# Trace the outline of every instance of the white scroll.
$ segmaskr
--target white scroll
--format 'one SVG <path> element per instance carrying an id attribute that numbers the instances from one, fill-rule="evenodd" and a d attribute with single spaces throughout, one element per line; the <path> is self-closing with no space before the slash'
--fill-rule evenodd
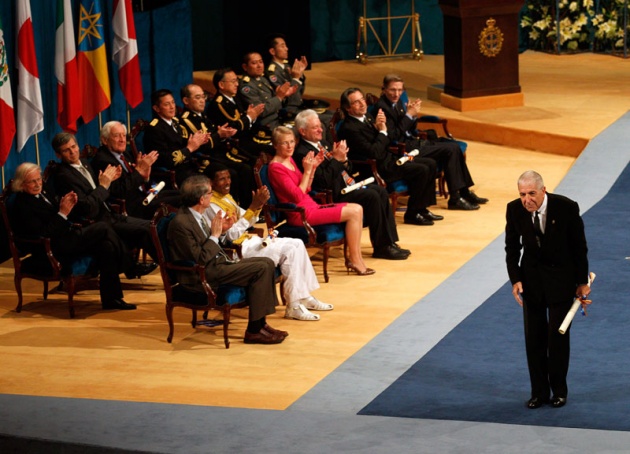
<path id="1" fill-rule="evenodd" d="M 374 182 L 374 177 L 369 177 L 369 178 L 346 187 L 341 190 L 341 194 L 344 195 L 355 190 Z"/>
<path id="2" fill-rule="evenodd" d="M 151 202 L 165 186 L 165 183 L 162 181 L 155 186 L 150 189 L 149 188 L 149 192 L 147 196 L 143 201 L 143 205 L 146 206 L 150 204 Z"/>
<path id="3" fill-rule="evenodd" d="M 559 333 L 563 335 L 565 334 L 567 330 L 575 315 L 579 309 L 583 301 L 578 297 L 576 297 L 573 302 L 573 303 L 564 320 L 558 330 Z M 595 273 L 591 272 L 590 271 L 588 281 L 588 286 L 590 287 L 596 277 Z"/>
<path id="4" fill-rule="evenodd" d="M 419 149 L 415 149 L 407 153 L 402 157 L 397 160 L 396 163 L 399 166 L 403 165 L 403 164 L 419 154 Z"/>

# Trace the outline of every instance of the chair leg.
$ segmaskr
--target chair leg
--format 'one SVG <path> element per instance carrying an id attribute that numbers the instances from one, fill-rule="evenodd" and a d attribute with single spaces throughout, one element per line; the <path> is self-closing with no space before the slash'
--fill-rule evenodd
<path id="1" fill-rule="evenodd" d="M 226 349 L 229 349 L 230 345 L 230 342 L 228 336 L 228 328 L 230 320 L 231 314 L 231 307 L 229 304 L 225 303 L 223 306 L 223 323 L 224 341 Z"/>
<path id="2" fill-rule="evenodd" d="M 18 304 L 15 309 L 17 313 L 20 313 L 22 309 L 23 299 L 21 284 L 21 278 L 16 275 L 14 278 L 14 282 L 16 290 L 18 297 Z"/>
<path id="3" fill-rule="evenodd" d="M 329 283 L 328 266 L 327 268 L 329 256 L 329 247 L 330 246 L 326 245 L 323 248 L 323 271 L 324 275 L 325 283 Z"/>
<path id="4" fill-rule="evenodd" d="M 392 193 L 391 195 L 390 193 L 390 197 L 393 213 L 394 217 L 395 216 L 397 212 L 397 208 L 398 204 L 397 199 L 398 201 L 398 195 L 394 193 Z"/>
<path id="5" fill-rule="evenodd" d="M 173 311 L 174 307 L 171 305 L 167 303 L 166 306 L 166 315 L 169 327 L 169 333 L 167 337 L 167 342 L 171 344 L 173 336 L 174 332 L 173 313 Z"/>
<path id="6" fill-rule="evenodd" d="M 192 319 L 191 324 L 193 328 L 196 328 L 197 322 L 197 310 L 193 309 L 192 310 Z"/>
<path id="7" fill-rule="evenodd" d="M 43 286 L 43 299 L 46 300 L 47 300 L 49 291 L 49 283 L 48 281 L 44 281 Z"/>
<path id="8" fill-rule="evenodd" d="M 73 297 L 75 292 L 75 279 L 71 276 L 63 280 L 67 284 L 68 302 L 68 306 L 70 318 L 74 318 L 75 314 Z"/>

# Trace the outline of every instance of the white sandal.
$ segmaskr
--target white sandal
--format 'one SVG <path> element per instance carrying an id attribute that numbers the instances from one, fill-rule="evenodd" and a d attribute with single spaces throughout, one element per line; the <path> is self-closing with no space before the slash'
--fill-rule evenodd
<path id="1" fill-rule="evenodd" d="M 324 303 L 318 300 L 314 296 L 310 296 L 301 300 L 307 309 L 311 310 L 324 311 L 328 311 L 333 310 L 334 306 L 331 304 Z"/>
<path id="2" fill-rule="evenodd" d="M 284 317 L 290 319 L 305 321 L 317 321 L 321 318 L 319 315 L 311 313 L 302 303 L 294 306 L 287 307 Z"/>

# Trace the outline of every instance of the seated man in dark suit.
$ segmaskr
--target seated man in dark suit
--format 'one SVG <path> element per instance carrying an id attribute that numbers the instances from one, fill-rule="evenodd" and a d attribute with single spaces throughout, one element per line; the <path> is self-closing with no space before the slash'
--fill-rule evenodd
<path id="1" fill-rule="evenodd" d="M 52 177 L 56 194 L 63 195 L 72 192 L 76 193 L 78 200 L 69 214 L 69 218 L 74 222 L 80 223 L 104 221 L 110 225 L 123 240 L 129 249 L 141 248 L 155 258 L 155 249 L 150 236 L 150 221 L 114 213 L 106 201 L 110 198 L 109 188 L 111 183 L 120 177 L 122 171 L 121 166 L 108 165 L 105 169 L 96 174 L 87 161 L 79 158 L 79 147 L 73 134 L 63 132 L 55 135 L 52 141 L 52 146 L 57 156 L 62 161 L 58 165 Z M 137 264 L 134 272 L 126 274 L 128 278 L 139 277 L 155 269 L 157 265 L 152 264 Z"/>
<path id="2" fill-rule="evenodd" d="M 181 126 L 179 120 L 176 116 L 177 108 L 172 92 L 166 89 L 161 89 L 152 93 L 151 98 L 152 107 L 155 113 L 155 117 L 144 131 L 143 144 L 144 150 L 158 151 L 158 157 L 153 166 L 175 171 L 177 185 L 181 184 L 187 177 L 199 173 L 198 165 L 194 160 L 192 154 L 208 141 L 208 135 L 201 131 L 189 135 L 186 129 Z"/>
<path id="3" fill-rule="evenodd" d="M 202 145 L 197 151 L 209 159 L 211 163 L 220 162 L 228 167 L 233 181 L 233 192 L 238 201 L 247 206 L 252 202 L 252 192 L 256 187 L 252 166 L 238 159 L 232 160 L 227 158 L 228 146 L 225 140 L 235 135 L 238 131 L 227 122 L 213 124 L 204 112 L 207 96 L 199 85 L 189 84 L 181 88 L 181 97 L 185 107 L 181 117 L 181 124 L 187 131 L 189 135 L 199 131 L 205 132 L 209 138 L 208 142 Z"/>
<path id="4" fill-rule="evenodd" d="M 338 134 L 340 139 L 346 140 L 349 150 L 348 158 L 356 160 L 371 158 L 376 160 L 379 173 L 388 183 L 397 180 L 403 179 L 408 185 L 409 195 L 407 210 L 404 216 L 404 222 L 408 224 L 423 225 L 433 225 L 435 221 L 443 219 L 443 217 L 430 212 L 427 207 L 436 203 L 435 188 L 436 165 L 435 161 L 417 156 L 399 166 L 395 161 L 399 158 L 389 151 L 390 140 L 385 115 L 380 111 L 375 120 L 367 111 L 367 105 L 362 91 L 357 88 L 348 88 L 341 96 L 340 105 L 345 114 L 345 118 L 340 126 Z"/>
<path id="5" fill-rule="evenodd" d="M 479 197 L 469 189 L 474 183 L 458 144 L 451 140 L 420 140 L 414 136 L 418 116 L 420 112 L 421 100 L 416 99 L 404 105 L 401 99 L 404 89 L 404 84 L 402 78 L 395 74 L 389 74 L 384 77 L 381 96 L 375 108 L 382 110 L 386 117 L 388 134 L 392 142 L 403 142 L 407 144 L 407 151 L 418 149 L 421 156 L 435 160 L 442 166 L 450 194 L 448 208 L 454 210 L 474 210 L 479 209 L 479 205 L 487 203 L 488 199 Z"/>
<path id="6" fill-rule="evenodd" d="M 249 320 L 244 339 L 245 343 L 275 344 L 281 342 L 288 336 L 287 332 L 274 329 L 266 321 L 266 316 L 274 313 L 277 300 L 274 279 L 275 266 L 271 259 L 262 257 L 248 258 L 235 262 L 229 259 L 218 243 L 223 231 L 223 213 L 218 212 L 209 225 L 202 215 L 210 207 L 212 191 L 211 181 L 204 175 L 191 176 L 181 186 L 182 199 L 183 205 L 169 225 L 167 233 L 171 255 L 174 261 L 193 261 L 205 266 L 206 279 L 214 289 L 221 284 L 232 284 L 247 287 L 247 298 L 249 306 Z M 192 292 L 203 292 L 198 274 L 191 272 L 178 272 L 177 277 L 180 284 L 183 288 Z"/>
<path id="7" fill-rule="evenodd" d="M 78 201 L 77 193 L 71 192 L 66 193 L 58 203 L 50 194 L 46 195 L 43 189 L 41 170 L 35 163 L 22 163 L 16 170 L 12 185 L 13 191 L 17 193 L 15 203 L 10 215 L 13 229 L 26 238 L 50 237 L 52 251 L 62 264 L 79 256 L 90 255 L 94 257 L 100 274 L 99 290 L 103 309 L 136 309 L 135 305 L 126 303 L 123 299 L 123 294 L 119 277 L 119 273 L 129 268 L 132 264 L 127 261 L 128 255 L 124 244 L 107 222 L 96 222 L 83 227 L 74 226 L 67 218 Z M 41 251 L 30 251 L 35 255 Z"/>
<path id="8" fill-rule="evenodd" d="M 111 182 L 109 189 L 110 198 L 125 199 L 127 212 L 129 215 L 140 218 L 150 220 L 161 203 L 178 206 L 182 203 L 179 191 L 163 189 L 157 195 L 147 206 L 142 203 L 147 196 L 151 187 L 151 166 L 157 159 L 158 154 L 155 150 L 144 154 L 140 153 L 136 159 L 127 150 L 127 130 L 125 125 L 117 121 L 111 121 L 104 124 L 100 133 L 101 146 L 90 163 L 95 172 L 103 171 L 109 166 L 121 166 L 121 177 Z"/>
<path id="9" fill-rule="evenodd" d="M 312 187 L 317 191 L 331 190 L 334 202 L 358 203 L 363 207 L 364 217 L 364 222 L 369 227 L 370 239 L 374 249 L 373 257 L 394 260 L 402 260 L 407 259 L 410 252 L 397 246 L 398 236 L 393 212 L 390 206 L 388 192 L 377 184 L 371 184 L 343 195 L 341 190 L 355 182 L 352 176 L 352 164 L 347 160 L 348 149 L 344 140 L 331 147 L 323 141 L 323 128 L 320 120 L 316 112 L 312 110 L 304 110 L 295 117 L 295 128 L 299 134 L 300 140 L 294 152 L 294 161 L 303 173 L 302 162 L 310 150 L 317 154 L 323 148 L 326 158 L 316 169 Z"/>

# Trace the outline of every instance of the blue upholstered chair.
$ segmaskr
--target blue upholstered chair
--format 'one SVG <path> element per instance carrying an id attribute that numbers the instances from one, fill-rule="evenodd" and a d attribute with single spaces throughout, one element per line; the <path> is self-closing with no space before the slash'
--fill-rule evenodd
<path id="1" fill-rule="evenodd" d="M 258 187 L 267 186 L 270 193 L 270 198 L 263 208 L 266 224 L 269 231 L 278 231 L 278 237 L 300 238 L 307 247 L 316 247 L 323 250 L 323 271 L 325 283 L 329 282 L 328 263 L 330 252 L 330 247 L 334 246 L 343 245 L 345 259 L 347 251 L 345 235 L 345 223 L 327 224 L 312 226 L 306 220 L 304 209 L 290 203 L 279 203 L 277 198 L 269 182 L 268 173 L 268 164 L 259 157 L 254 169 L 255 177 Z M 286 215 L 290 212 L 300 213 L 302 225 L 298 226 L 293 226 L 286 223 Z"/>
<path id="2" fill-rule="evenodd" d="M 13 231 L 10 221 L 12 207 L 15 202 L 15 194 L 11 192 L 9 183 L 0 197 L 0 209 L 5 227 L 14 268 L 14 282 L 18 299 L 18 303 L 16 307 L 16 312 L 21 312 L 23 303 L 22 280 L 26 278 L 42 281 L 44 286 L 43 291 L 43 297 L 45 301 L 48 297 L 49 282 L 61 283 L 68 296 L 68 306 L 70 318 L 74 318 L 75 314 L 74 305 L 74 296 L 78 282 L 94 278 L 98 275 L 94 266 L 94 259 L 90 256 L 83 256 L 61 262 L 54 255 L 51 248 L 50 239 L 44 237 L 33 239 L 22 238 Z"/>
<path id="3" fill-rule="evenodd" d="M 245 287 L 233 285 L 220 285 L 216 291 L 212 289 L 205 276 L 205 269 L 202 265 L 192 262 L 173 262 L 170 257 L 167 236 L 168 227 L 170 222 L 175 216 L 177 209 L 163 204 L 156 212 L 151 222 L 151 236 L 157 252 L 157 258 L 166 296 L 166 315 L 169 326 L 168 343 L 172 342 L 174 330 L 173 311 L 175 307 L 183 307 L 192 310 L 192 327 L 195 328 L 199 324 L 210 326 L 223 326 L 225 348 L 229 348 L 228 328 L 232 307 L 242 307 L 246 305 L 246 291 Z M 176 271 L 186 271 L 198 273 L 204 292 L 191 292 L 179 286 L 176 276 Z M 222 321 L 207 320 L 207 312 L 213 308 L 222 312 Z M 197 321 L 197 311 L 203 311 L 203 321 Z"/>

